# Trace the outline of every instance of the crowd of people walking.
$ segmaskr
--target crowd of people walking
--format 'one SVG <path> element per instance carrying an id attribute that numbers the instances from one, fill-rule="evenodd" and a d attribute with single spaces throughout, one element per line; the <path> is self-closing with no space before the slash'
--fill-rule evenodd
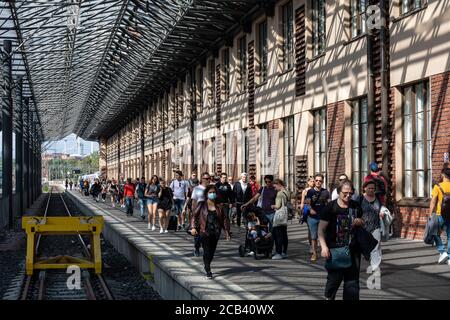
<path id="1" fill-rule="evenodd" d="M 154 175 L 148 182 L 144 176 L 134 181 L 130 178 L 106 181 L 95 180 L 90 187 L 86 187 L 86 181 L 80 181 L 80 189 L 83 194 L 92 195 L 96 201 L 106 202 L 109 194 L 112 207 L 119 206 L 126 208 L 127 216 L 132 216 L 136 200 L 139 208 L 140 218 L 147 221 L 149 230 L 154 232 L 159 225 L 159 234 L 168 233 L 168 230 L 185 231 L 193 236 L 194 256 L 199 257 L 203 247 L 203 259 L 206 277 L 212 279 L 211 264 L 222 232 L 228 241 L 232 236 L 230 225 L 246 230 L 246 237 L 254 242 L 248 255 L 257 255 L 255 243 L 259 240 L 273 238 L 274 249 L 271 260 L 288 259 L 288 220 L 293 218 L 294 210 L 298 213 L 299 223 L 307 223 L 310 260 L 312 264 L 322 257 L 328 274 L 325 292 L 325 299 L 335 299 L 336 293 L 343 281 L 343 299 L 359 299 L 359 279 L 361 255 L 369 261 L 372 272 L 379 271 L 382 259 L 382 240 L 389 237 L 393 217 L 386 205 L 388 183 L 377 164 L 370 163 L 370 173 L 364 178 L 361 190 L 355 190 L 352 181 L 344 174 L 340 175 L 334 190 L 330 191 L 325 188 L 325 178 L 321 173 L 311 176 L 297 199 L 286 187 L 285 182 L 270 175 L 263 176 L 264 185 L 260 186 L 255 177 L 242 172 L 239 180 L 234 182 L 225 172 L 218 176 L 203 172 L 198 179 L 194 172 L 190 179 L 184 179 L 182 171 L 175 171 L 175 177 L 171 182 Z M 450 168 L 445 167 L 442 173 L 443 182 L 435 184 L 430 209 L 440 230 L 445 227 L 450 237 L 450 188 Z M 450 253 L 449 244 L 446 252 L 438 231 L 430 236 L 439 253 L 438 263 L 447 260 Z"/>

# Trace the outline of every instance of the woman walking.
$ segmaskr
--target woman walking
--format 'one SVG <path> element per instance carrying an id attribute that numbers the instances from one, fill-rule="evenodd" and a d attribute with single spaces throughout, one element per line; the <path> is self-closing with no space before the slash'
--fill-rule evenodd
<path id="1" fill-rule="evenodd" d="M 384 215 L 381 211 L 381 207 L 382 205 L 380 199 L 376 196 L 375 192 L 376 188 L 376 182 L 373 180 L 368 180 L 363 186 L 364 194 L 360 197 L 359 201 L 363 213 L 362 218 L 365 223 L 364 228 L 373 235 L 374 238 L 378 241 L 377 245 L 371 253 L 370 258 L 370 263 L 372 268 L 372 272 L 373 272 L 380 267 L 382 257 L 381 246 L 381 225 L 380 220 L 384 219 Z"/>
<path id="2" fill-rule="evenodd" d="M 135 192 L 135 186 L 132 182 L 130 177 L 129 179 L 128 177 L 126 185 L 124 187 L 124 195 L 125 199 L 126 209 L 127 216 L 132 216 L 133 214 L 133 203 Z"/>
<path id="3" fill-rule="evenodd" d="M 151 229 L 151 231 L 155 231 L 156 229 L 156 218 L 158 202 L 158 196 L 160 188 L 159 183 L 159 179 L 155 174 L 151 179 L 149 183 L 146 188 L 145 195 L 147 204 L 148 212 L 148 229 Z"/>
<path id="4" fill-rule="evenodd" d="M 198 232 L 201 238 L 201 242 L 203 249 L 203 260 L 207 279 L 212 279 L 211 265 L 222 229 L 225 231 L 226 240 L 230 240 L 230 227 L 228 219 L 220 208 L 216 205 L 217 193 L 217 188 L 213 185 L 208 185 L 205 189 L 204 196 L 207 200 L 199 203 L 194 212 L 191 222 L 191 235 L 196 236 Z"/>
<path id="5" fill-rule="evenodd" d="M 364 222 L 361 218 L 362 214 L 362 210 L 358 203 L 352 200 L 353 186 L 351 182 L 347 180 L 340 184 L 337 190 L 339 198 L 327 204 L 320 216 L 319 231 L 319 238 L 322 250 L 321 254 L 323 258 L 327 259 L 325 266 L 328 272 L 327 281 L 325 289 L 325 298 L 328 300 L 334 300 L 337 292 L 343 280 L 344 281 L 343 300 L 359 300 L 359 279 L 361 254 L 357 247 L 352 235 L 354 228 L 363 226 Z"/>
<path id="6" fill-rule="evenodd" d="M 286 259 L 287 257 L 288 238 L 287 231 L 287 225 L 275 225 L 272 230 L 276 248 L 276 254 L 271 258 L 274 260 Z M 274 186 L 277 190 L 277 194 L 275 202 L 275 205 L 272 205 L 272 209 L 279 210 L 287 205 L 288 201 L 290 201 L 290 196 L 288 192 L 285 188 L 284 180 L 279 179 L 275 179 Z"/>
<path id="7" fill-rule="evenodd" d="M 160 233 L 168 233 L 168 227 L 171 210 L 173 203 L 173 194 L 171 189 L 167 185 L 165 180 L 162 177 L 159 181 L 160 185 L 160 190 L 158 194 L 158 206 L 157 204 L 159 219 L 160 229 Z"/>
<path id="8" fill-rule="evenodd" d="M 118 194 L 118 187 L 116 183 L 115 179 L 112 179 L 112 180 L 109 185 L 109 191 L 111 198 L 111 203 L 113 208 L 115 208 L 115 205 Z"/>
<path id="9" fill-rule="evenodd" d="M 306 222 L 307 224 L 307 220 L 309 213 L 309 204 L 305 202 L 306 196 L 307 194 L 310 189 L 314 188 L 315 184 L 315 181 L 313 176 L 309 176 L 307 183 L 304 190 L 302 192 L 301 196 L 300 209 L 300 213 L 301 217 L 299 217 L 300 223 L 302 224 Z M 312 246 L 311 232 L 309 226 L 308 229 L 308 234 L 309 250 L 310 255 L 314 252 Z"/>

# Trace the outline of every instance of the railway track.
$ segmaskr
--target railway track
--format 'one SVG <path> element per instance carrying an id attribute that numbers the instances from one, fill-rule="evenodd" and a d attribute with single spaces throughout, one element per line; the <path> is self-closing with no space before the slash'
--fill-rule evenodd
<path id="1" fill-rule="evenodd" d="M 25 277 L 23 289 L 20 296 L 22 300 L 113 300 L 114 298 L 103 277 L 87 270 L 80 270 L 79 278 L 76 270 L 72 277 L 72 271 L 60 270 L 44 270 L 35 275 Z M 47 255 L 55 255 L 56 251 L 61 250 L 66 251 L 69 247 L 72 255 L 81 255 L 86 258 L 91 258 L 90 251 L 85 239 L 80 235 L 74 236 L 59 236 L 45 237 L 39 236 L 36 245 L 36 257 L 40 257 Z M 55 187 L 52 187 L 49 193 L 44 214 L 44 217 L 51 216 L 60 216 L 64 214 L 72 217 L 73 215 L 61 193 L 53 193 Z M 62 254 L 67 254 L 67 252 L 62 252 Z"/>

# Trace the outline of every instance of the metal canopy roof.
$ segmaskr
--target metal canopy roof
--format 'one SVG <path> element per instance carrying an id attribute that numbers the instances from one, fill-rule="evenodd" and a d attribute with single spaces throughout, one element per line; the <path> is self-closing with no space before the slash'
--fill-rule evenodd
<path id="1" fill-rule="evenodd" d="M 48 140 L 60 139 L 71 133 L 75 133 L 85 139 L 95 139 L 113 134 L 126 119 L 126 115 L 135 114 L 139 109 L 144 107 L 179 75 L 181 70 L 186 70 L 203 55 L 213 48 L 254 9 L 273 4 L 273 0 L 221 0 L 217 1 L 195 0 L 15 0 L 3 5 L 0 29 L 0 41 L 10 32 L 15 31 L 16 44 L 14 53 L 23 56 L 23 73 L 28 74 L 29 94 L 33 95 L 40 117 L 44 138 Z M 11 17 L 3 18 L 8 11 Z"/>

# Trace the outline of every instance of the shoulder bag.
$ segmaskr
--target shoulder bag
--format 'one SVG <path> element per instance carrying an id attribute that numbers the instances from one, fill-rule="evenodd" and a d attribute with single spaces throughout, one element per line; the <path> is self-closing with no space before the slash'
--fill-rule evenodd
<path id="1" fill-rule="evenodd" d="M 350 249 L 349 245 L 351 241 L 351 234 L 350 232 L 349 240 L 349 244 L 342 247 L 333 248 L 329 248 L 331 257 L 325 261 L 325 268 L 328 270 L 332 270 L 345 269 L 351 267 L 352 263 Z M 353 214 L 353 209 L 349 207 L 349 225 L 351 229 Z M 336 225 L 336 234 L 338 231 Z"/>
<path id="2" fill-rule="evenodd" d="M 274 215 L 273 222 L 273 227 L 282 226 L 287 226 L 288 218 L 288 209 L 286 205 L 287 200 L 287 196 L 286 195 L 283 197 L 282 204 L 282 205 L 280 209 L 276 210 Z"/>

